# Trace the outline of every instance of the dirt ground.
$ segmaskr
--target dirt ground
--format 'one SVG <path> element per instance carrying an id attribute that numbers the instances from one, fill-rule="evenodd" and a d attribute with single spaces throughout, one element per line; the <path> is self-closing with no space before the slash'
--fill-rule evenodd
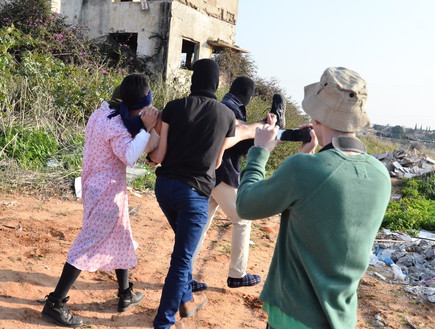
<path id="1" fill-rule="evenodd" d="M 0 329 L 51 328 L 55 326 L 48 323 L 39 315 L 42 307 L 41 299 L 53 290 L 66 258 L 67 251 L 81 228 L 82 205 L 80 200 L 48 199 L 39 199 L 27 196 L 0 194 Z M 141 305 L 124 313 L 116 313 L 116 298 L 117 286 L 114 273 L 97 271 L 93 273 L 83 272 L 70 292 L 70 309 L 81 316 L 86 323 L 85 328 L 150 328 L 158 306 L 161 290 L 168 267 L 173 240 L 173 234 L 152 193 L 143 194 L 129 193 L 131 220 L 135 238 L 140 245 L 137 253 L 139 262 L 137 267 L 131 271 L 131 281 L 135 284 L 134 288 L 144 294 L 144 300 Z M 218 213 L 219 219 L 214 221 L 197 263 L 195 277 L 209 284 L 207 292 L 209 303 L 193 317 L 183 320 L 187 329 L 200 328 L 252 328 L 265 329 L 267 318 L 258 299 L 263 283 L 253 287 L 230 289 L 226 284 L 229 259 L 231 228 L 222 213 Z M 358 328 L 372 328 L 383 323 L 385 328 L 400 329 L 404 328 L 435 329 L 435 306 L 405 292 L 402 286 L 389 284 L 372 274 L 380 269 L 370 267 L 359 286 Z M 251 236 L 252 241 L 248 271 L 266 278 L 279 226 L 279 217 L 255 221 Z"/>

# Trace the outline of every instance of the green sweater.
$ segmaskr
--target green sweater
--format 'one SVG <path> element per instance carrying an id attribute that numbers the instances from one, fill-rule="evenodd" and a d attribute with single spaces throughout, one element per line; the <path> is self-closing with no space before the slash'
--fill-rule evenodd
<path id="1" fill-rule="evenodd" d="M 350 329 L 355 327 L 357 320 L 357 288 L 360 280 L 367 268 L 375 237 L 383 218 L 391 194 L 391 182 L 388 172 L 383 164 L 368 154 L 348 156 L 337 150 L 329 150 L 315 154 L 297 154 L 287 158 L 270 178 L 265 180 L 265 166 L 270 153 L 261 147 L 252 147 L 249 152 L 247 164 L 241 175 L 241 181 L 237 197 L 237 211 L 242 219 L 259 219 L 282 213 L 280 227 L 273 257 L 265 284 L 260 299 L 278 308 L 288 316 L 310 328 L 321 328 Z"/>

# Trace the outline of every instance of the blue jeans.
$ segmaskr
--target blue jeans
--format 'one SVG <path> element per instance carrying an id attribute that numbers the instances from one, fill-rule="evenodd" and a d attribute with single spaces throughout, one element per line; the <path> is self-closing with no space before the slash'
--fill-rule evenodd
<path id="1" fill-rule="evenodd" d="M 157 314 L 154 320 L 154 328 L 163 329 L 169 329 L 175 322 L 175 316 L 179 309 L 180 305 L 192 300 L 191 284 L 192 280 L 192 270 L 191 259 L 200 238 L 204 226 L 207 221 L 209 198 L 200 194 L 190 186 L 182 182 L 161 177 L 156 179 L 155 192 L 157 200 L 175 234 L 175 241 L 168 273 L 166 277 Z"/>

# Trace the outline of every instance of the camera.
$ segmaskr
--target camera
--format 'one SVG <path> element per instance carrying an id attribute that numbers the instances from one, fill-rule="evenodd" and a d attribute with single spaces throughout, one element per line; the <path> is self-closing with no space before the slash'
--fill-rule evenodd
<path id="1" fill-rule="evenodd" d="M 310 132 L 312 128 L 310 127 L 306 127 L 308 128 L 300 129 L 291 129 L 279 130 L 277 135 L 276 138 L 278 140 L 299 142 L 297 141 L 306 142 L 310 142 L 311 140 Z"/>

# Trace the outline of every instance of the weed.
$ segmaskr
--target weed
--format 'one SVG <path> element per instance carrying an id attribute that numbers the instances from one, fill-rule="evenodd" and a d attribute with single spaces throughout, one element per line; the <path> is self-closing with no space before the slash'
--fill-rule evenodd
<path id="1" fill-rule="evenodd" d="M 225 254 L 230 254 L 231 252 L 231 246 L 229 245 L 225 245 L 219 244 L 219 245 L 221 248 L 221 250 L 219 250 L 220 253 Z"/>
<path id="2" fill-rule="evenodd" d="M 423 176 L 403 180 L 402 199 L 390 202 L 383 220 L 382 226 L 389 229 L 394 230 L 405 231 L 413 235 L 419 230 L 424 229 L 431 231 L 435 230 L 435 174 L 433 172 Z"/>

